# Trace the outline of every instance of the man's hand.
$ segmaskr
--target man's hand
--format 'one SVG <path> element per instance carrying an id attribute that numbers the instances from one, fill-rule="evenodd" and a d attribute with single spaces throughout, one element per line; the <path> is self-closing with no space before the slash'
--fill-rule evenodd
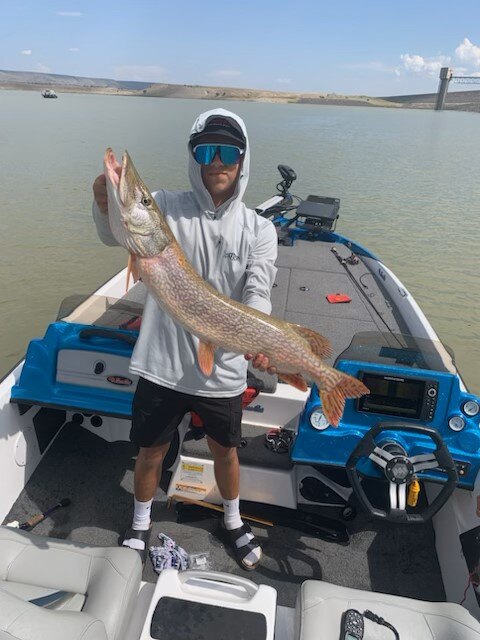
<path id="1" fill-rule="evenodd" d="M 108 200 L 106 182 L 106 178 L 104 174 L 100 174 L 94 181 L 93 186 L 94 199 L 101 212 L 108 215 Z M 117 161 L 115 168 L 116 173 L 120 176 L 121 174 L 122 165 Z"/>
<path id="2" fill-rule="evenodd" d="M 272 375 L 277 373 L 277 369 L 273 366 L 269 366 L 269 358 L 261 353 L 259 353 L 254 356 L 253 354 L 246 354 L 245 356 L 246 360 L 252 360 L 252 366 L 262 372 L 266 371 Z"/>
<path id="3" fill-rule="evenodd" d="M 108 214 L 108 200 L 106 184 L 106 178 L 104 174 L 100 174 L 94 181 L 93 186 L 94 199 L 98 207 L 103 214 Z"/>

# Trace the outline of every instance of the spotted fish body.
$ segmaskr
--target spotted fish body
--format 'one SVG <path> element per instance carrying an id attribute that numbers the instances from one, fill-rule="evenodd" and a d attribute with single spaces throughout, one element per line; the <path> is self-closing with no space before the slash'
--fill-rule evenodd
<path id="1" fill-rule="evenodd" d="M 346 398 L 357 397 L 369 392 L 362 382 L 325 364 L 321 359 L 331 355 L 331 349 L 327 339 L 310 329 L 289 323 L 261 312 L 231 299 L 217 291 L 196 272 L 183 253 L 158 206 L 139 176 L 127 152 L 124 153 L 121 169 L 111 149 L 107 149 L 104 162 L 108 194 L 109 223 L 116 240 L 129 251 L 134 260 L 134 269 L 162 308 L 182 327 L 199 338 L 198 361 L 201 370 L 206 376 L 212 373 L 214 352 L 216 348 L 240 354 L 264 354 L 269 357 L 270 366 L 276 366 L 281 379 L 302 390 L 308 389 L 303 373 L 318 384 L 324 413 L 331 424 L 337 426 L 341 418 Z"/>
<path id="2" fill-rule="evenodd" d="M 201 278 L 186 259 L 177 242 L 152 259 L 137 257 L 136 264 L 143 281 L 163 308 L 182 326 L 206 344 L 211 343 L 227 351 L 238 353 L 263 353 L 269 356 L 270 366 L 275 366 L 284 373 L 297 373 L 301 370 L 318 373 L 317 369 L 318 365 L 325 366 L 314 354 L 308 342 L 293 325 L 248 307 L 221 294 Z M 324 338 L 321 342 L 328 354 L 328 343 Z"/>

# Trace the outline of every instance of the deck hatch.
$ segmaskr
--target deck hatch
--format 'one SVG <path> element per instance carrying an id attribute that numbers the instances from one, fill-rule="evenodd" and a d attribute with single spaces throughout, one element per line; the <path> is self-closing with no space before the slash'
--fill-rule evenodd
<path id="1" fill-rule="evenodd" d="M 264 640 L 267 636 L 267 626 L 265 616 L 258 612 L 244 610 L 191 601 L 165 596 L 160 599 L 153 614 L 150 630 L 150 637 L 156 640 L 210 640 L 214 638 L 228 637 L 228 640 Z"/>

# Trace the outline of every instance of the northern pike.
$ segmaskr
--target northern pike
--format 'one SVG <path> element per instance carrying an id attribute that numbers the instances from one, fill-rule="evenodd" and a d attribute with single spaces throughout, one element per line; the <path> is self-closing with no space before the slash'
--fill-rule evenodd
<path id="1" fill-rule="evenodd" d="M 303 374 L 315 381 L 319 390 L 323 412 L 331 425 L 337 426 L 342 416 L 346 399 L 358 397 L 370 392 L 362 382 L 325 364 L 321 359 L 331 355 L 331 347 L 327 339 L 311 329 L 275 318 L 231 299 L 219 292 L 201 277 L 190 264 L 168 225 L 167 220 L 138 174 L 128 153 L 124 153 L 121 167 L 110 148 L 105 151 L 104 164 L 107 188 L 109 224 L 116 241 L 129 251 L 136 273 L 163 309 L 183 328 L 199 338 L 198 364 L 204 375 L 209 376 L 213 372 L 215 348 L 239 354 L 265 354 L 269 359 L 270 366 L 276 367 L 280 379 L 303 391 L 309 389 Z"/>

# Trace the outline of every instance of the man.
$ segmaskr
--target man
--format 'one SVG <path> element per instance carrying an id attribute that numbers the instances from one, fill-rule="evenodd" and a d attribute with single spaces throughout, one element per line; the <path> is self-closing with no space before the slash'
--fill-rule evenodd
<path id="1" fill-rule="evenodd" d="M 202 420 L 214 461 L 215 478 L 223 501 L 224 511 L 223 532 L 240 565 L 249 571 L 258 566 L 262 552 L 248 525 L 242 522 L 239 510 L 239 465 L 237 451 L 241 437 L 242 394 L 246 387 L 246 359 L 253 359 L 253 366 L 263 371 L 276 372 L 263 354 L 238 355 L 216 350 L 214 372 L 207 378 L 199 369 L 196 356 L 198 339 L 176 324 L 158 305 L 149 294 L 145 305 L 139 337 L 132 356 L 130 370 L 140 378 L 133 402 L 131 440 L 140 447 L 135 466 L 134 491 L 134 514 L 132 526 L 126 533 L 122 544 L 137 549 L 146 559 L 151 525 L 150 514 L 164 459 L 175 431 L 185 414 L 193 410 Z M 188 144 L 189 174 L 192 190 L 188 192 L 157 191 L 153 195 L 187 257 L 201 276 L 225 295 L 266 313 L 271 313 L 270 293 L 276 273 L 277 239 L 274 225 L 246 207 L 242 201 L 249 177 L 249 145 L 245 124 L 236 114 L 222 109 L 216 109 L 200 115 L 194 123 Z M 105 179 L 103 175 L 95 180 L 93 213 L 100 239 L 107 245 L 116 244 L 109 227 Z"/>

